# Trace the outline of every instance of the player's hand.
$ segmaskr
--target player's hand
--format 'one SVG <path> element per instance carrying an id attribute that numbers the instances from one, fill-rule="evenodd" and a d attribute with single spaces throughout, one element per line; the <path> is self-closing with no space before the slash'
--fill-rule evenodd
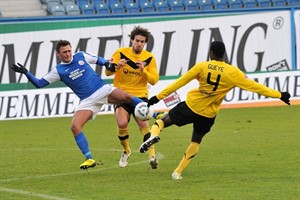
<path id="1" fill-rule="evenodd" d="M 148 102 L 148 105 L 146 106 L 150 107 L 150 106 L 155 104 L 159 102 L 160 100 L 155 96 L 154 96 L 150 98 Z"/>
<path id="2" fill-rule="evenodd" d="M 24 74 L 26 74 L 28 71 L 22 64 L 18 63 L 16 64 L 18 65 L 14 64 L 13 65 L 11 68 L 12 69 L 16 72 Z"/>
<path id="3" fill-rule="evenodd" d="M 288 99 L 292 96 L 287 92 L 281 92 L 281 96 L 280 100 L 281 100 L 287 104 L 288 105 L 290 105 L 290 100 Z"/>
<path id="4" fill-rule="evenodd" d="M 105 68 L 109 71 L 111 72 L 115 72 L 116 70 L 116 64 L 115 64 L 111 62 L 108 62 L 104 63 Z"/>

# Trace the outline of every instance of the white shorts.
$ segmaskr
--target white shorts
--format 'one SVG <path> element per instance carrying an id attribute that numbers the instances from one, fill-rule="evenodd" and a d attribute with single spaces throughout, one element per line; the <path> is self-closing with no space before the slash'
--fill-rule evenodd
<path id="1" fill-rule="evenodd" d="M 75 111 L 75 112 L 79 110 L 91 110 L 93 113 L 93 120 L 102 108 L 103 104 L 108 104 L 108 97 L 116 87 L 106 84 L 91 95 L 85 99 L 81 101 Z"/>

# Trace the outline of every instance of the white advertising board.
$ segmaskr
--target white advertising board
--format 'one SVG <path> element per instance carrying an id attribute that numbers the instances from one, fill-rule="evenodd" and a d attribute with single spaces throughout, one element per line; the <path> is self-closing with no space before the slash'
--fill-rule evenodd
<path id="1" fill-rule="evenodd" d="M 0 120 L 27 119 L 71 116 L 79 102 L 79 100 L 73 92 L 68 88 L 62 87 L 64 88 L 41 89 L 21 90 L 9 91 L 0 93 Z M 292 96 L 291 100 L 296 100 L 300 102 L 300 75 L 299 71 L 292 71 L 290 72 L 275 72 L 254 74 L 248 74 L 248 77 L 253 79 L 273 89 L 281 91 L 289 91 Z M 224 105 L 237 104 L 241 106 L 246 103 L 281 101 L 279 99 L 267 98 L 251 92 L 234 88 L 226 97 L 223 102 Z M 184 101 L 186 97 L 186 93 L 192 88 L 198 87 L 198 82 L 193 81 L 188 84 L 177 91 L 176 98 L 170 98 L 168 97 L 155 105 L 154 109 L 162 110 L 172 108 L 178 101 L 176 100 Z M 162 80 L 150 88 L 150 97 L 160 92 L 167 85 L 174 81 L 174 80 Z M 109 114 L 113 113 L 113 109 L 111 105 L 104 105 L 101 112 L 98 114 Z"/>

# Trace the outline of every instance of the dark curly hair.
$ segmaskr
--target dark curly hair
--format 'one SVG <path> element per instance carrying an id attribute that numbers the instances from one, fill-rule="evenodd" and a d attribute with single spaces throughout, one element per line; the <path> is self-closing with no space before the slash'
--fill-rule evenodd
<path id="1" fill-rule="evenodd" d="M 140 35 L 145 37 L 146 38 L 145 42 L 147 42 L 150 35 L 150 32 L 147 30 L 149 29 L 143 28 L 140 26 L 135 26 L 131 33 L 130 38 L 132 40 L 134 40 L 135 36 Z"/>

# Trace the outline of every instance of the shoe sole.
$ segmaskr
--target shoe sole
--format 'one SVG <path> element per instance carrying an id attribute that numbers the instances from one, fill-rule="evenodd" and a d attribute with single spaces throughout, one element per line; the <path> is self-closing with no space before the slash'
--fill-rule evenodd
<path id="1" fill-rule="evenodd" d="M 151 140 L 147 141 L 142 144 L 140 148 L 140 153 L 144 153 L 149 150 L 150 146 L 152 146 L 154 144 L 159 142 L 160 140 L 161 139 L 157 136 L 156 136 Z"/>
<path id="2" fill-rule="evenodd" d="M 94 163 L 93 164 L 89 166 L 85 165 L 86 166 L 80 166 L 80 169 L 86 170 L 86 169 L 95 167 L 97 164 L 96 162 Z"/>

